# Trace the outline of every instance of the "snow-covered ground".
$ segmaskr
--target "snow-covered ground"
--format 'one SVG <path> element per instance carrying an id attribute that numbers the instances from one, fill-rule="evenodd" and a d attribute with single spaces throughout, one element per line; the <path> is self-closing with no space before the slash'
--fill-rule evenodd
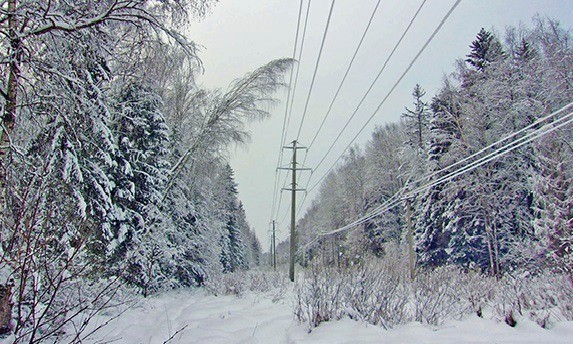
<path id="1" fill-rule="evenodd" d="M 211 296 L 200 289 L 166 293 L 158 297 L 148 299 L 128 310 L 119 318 L 97 332 L 85 342 L 92 343 L 163 343 L 172 337 L 170 343 L 435 343 L 571 343 L 573 339 L 573 322 L 558 323 L 550 330 L 543 329 L 533 322 L 525 319 L 518 319 L 518 325 L 514 328 L 502 323 L 473 316 L 461 321 L 450 321 L 437 328 L 433 328 L 416 323 L 412 323 L 389 330 L 349 319 L 323 323 L 309 334 L 305 325 L 297 323 L 292 314 L 292 295 L 287 292 L 285 296 L 278 297 L 279 292 L 260 294 L 248 294 L 239 298 L 235 296 Z M 103 323 L 107 317 L 101 317 L 96 320 Z"/>

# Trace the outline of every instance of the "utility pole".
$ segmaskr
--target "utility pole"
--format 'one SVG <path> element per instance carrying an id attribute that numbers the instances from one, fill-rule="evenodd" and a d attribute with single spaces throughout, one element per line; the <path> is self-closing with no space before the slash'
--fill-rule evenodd
<path id="1" fill-rule="evenodd" d="M 276 271 L 276 229 L 275 227 L 276 223 L 274 219 L 272 222 L 272 262 L 274 270 Z"/>
<path id="2" fill-rule="evenodd" d="M 272 239 L 271 237 L 271 241 L 269 253 L 269 265 L 272 266 L 273 264 L 273 252 Z"/>
<path id="3" fill-rule="evenodd" d="M 297 167 L 297 149 L 306 149 L 306 147 L 298 146 L 298 143 L 295 139 L 292 143 L 292 146 L 284 146 L 283 149 L 292 149 L 293 151 L 292 167 L 289 168 L 285 167 L 279 167 L 279 169 L 291 170 L 292 176 L 292 184 L 290 189 L 286 188 L 282 189 L 291 191 L 291 219 L 290 242 L 289 279 L 294 282 L 295 257 L 296 247 L 295 239 L 296 203 L 296 191 L 305 191 L 305 189 L 297 189 L 296 176 L 297 171 L 308 170 L 312 170 L 309 168 Z"/>
<path id="4" fill-rule="evenodd" d="M 413 282 L 415 275 L 415 261 L 413 243 L 413 235 L 412 224 L 411 215 L 412 217 L 411 202 L 409 198 L 405 200 L 406 204 L 406 211 L 407 237 L 408 246 L 409 264 L 409 268 L 410 278 Z"/>

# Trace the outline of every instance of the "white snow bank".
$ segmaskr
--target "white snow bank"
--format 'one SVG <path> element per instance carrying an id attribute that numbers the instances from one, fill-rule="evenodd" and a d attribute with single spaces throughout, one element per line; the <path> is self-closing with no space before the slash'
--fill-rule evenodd
<path id="1" fill-rule="evenodd" d="M 275 293 L 257 294 L 249 293 L 240 298 L 233 296 L 216 296 L 207 295 L 201 290 L 188 290 L 167 293 L 157 297 L 143 300 L 140 305 L 127 311 L 118 319 L 113 321 L 90 337 L 87 343 L 115 342 L 122 343 L 163 343 L 173 336 L 169 343 L 379 343 L 560 343 L 570 343 L 573 336 L 573 322 L 558 323 L 550 330 L 543 329 L 533 322 L 526 319 L 518 319 L 518 325 L 514 328 L 502 323 L 473 316 L 461 321 L 448 321 L 438 328 L 431 328 L 415 322 L 386 331 L 382 328 L 349 319 L 324 323 L 308 334 L 305 325 L 297 324 L 292 314 L 292 293 L 277 301 Z M 90 326 L 95 326 L 109 319 L 103 316 Z"/>

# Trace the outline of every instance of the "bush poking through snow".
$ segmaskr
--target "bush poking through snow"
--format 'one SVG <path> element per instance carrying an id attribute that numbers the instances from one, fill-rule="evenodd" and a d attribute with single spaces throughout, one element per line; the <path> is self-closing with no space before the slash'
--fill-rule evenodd
<path id="1" fill-rule="evenodd" d="M 316 265 L 305 271 L 303 277 L 295 286 L 295 303 L 294 310 L 295 316 L 301 323 L 307 323 L 310 331 L 322 322 L 334 319 L 337 320 L 347 316 L 353 319 L 365 321 L 388 329 L 397 324 L 402 324 L 413 320 L 411 314 L 408 310 L 408 299 L 406 295 L 410 294 L 410 287 L 404 282 L 406 277 L 400 264 L 392 264 L 374 260 L 370 261 L 367 260 L 358 265 L 341 269 Z"/>
<path id="2" fill-rule="evenodd" d="M 286 289 L 289 283 L 287 275 L 283 272 L 260 271 L 251 270 L 247 271 L 241 271 L 230 273 L 213 274 L 204 284 L 206 290 L 210 293 L 216 296 L 223 295 L 235 295 L 241 297 L 248 291 L 262 293 L 270 292 L 276 290 L 282 290 Z M 280 296 L 285 294 L 281 292 L 277 292 L 277 296 L 280 300 Z"/>
<path id="3" fill-rule="evenodd" d="M 364 321 L 388 329 L 394 326 L 414 321 L 437 327 L 447 320 L 460 320 L 465 316 L 474 314 L 480 317 L 490 316 L 513 327 L 519 325 L 519 318 L 529 318 L 544 328 L 550 328 L 555 322 L 572 320 L 573 312 L 573 293 L 568 279 L 562 276 L 548 275 L 524 275 L 516 276 L 506 275 L 500 280 L 471 271 L 463 271 L 459 268 L 447 266 L 432 270 L 420 271 L 414 281 L 410 281 L 406 273 L 407 269 L 398 260 L 387 255 L 385 259 L 367 259 L 358 265 L 341 268 L 314 265 L 306 270 L 295 286 L 294 315 L 299 322 L 307 324 L 309 332 L 323 322 L 348 317 L 352 319 Z"/>

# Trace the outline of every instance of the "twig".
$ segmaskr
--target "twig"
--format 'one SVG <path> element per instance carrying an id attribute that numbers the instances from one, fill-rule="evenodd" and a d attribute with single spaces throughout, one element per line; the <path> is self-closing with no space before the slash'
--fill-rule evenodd
<path id="1" fill-rule="evenodd" d="M 162 343 L 165 344 L 169 342 L 174 339 L 175 336 L 179 333 L 185 330 L 188 326 L 189 325 L 185 325 L 185 326 L 178 330 L 170 337 L 165 341 Z"/>

